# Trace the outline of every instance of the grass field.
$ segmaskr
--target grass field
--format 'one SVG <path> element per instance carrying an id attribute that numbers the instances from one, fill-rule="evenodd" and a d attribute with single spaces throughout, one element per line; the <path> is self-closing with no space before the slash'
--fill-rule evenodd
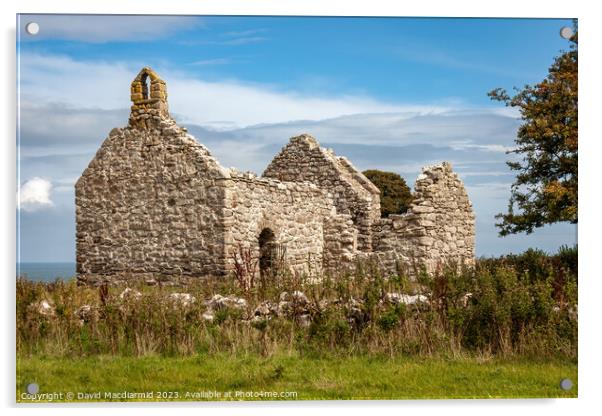
<path id="1" fill-rule="evenodd" d="M 402 271 L 397 275 L 386 274 L 375 264 L 359 263 L 355 269 L 311 283 L 285 271 L 249 289 L 237 279 L 206 279 L 180 287 L 131 281 L 127 291 L 121 286 L 80 287 L 74 280 L 43 283 L 17 279 L 17 401 L 48 401 L 295 400 L 348 399 L 513 398 L 577 397 L 577 247 L 560 249 L 554 256 L 535 250 L 502 258 L 479 259 L 473 268 L 445 267 L 432 276 L 419 273 L 413 281 Z M 575 385 L 568 392 L 560 389 L 560 380 L 570 378 Z M 30 382 L 39 385 L 38 396 L 24 393 Z"/>
<path id="2" fill-rule="evenodd" d="M 565 360 L 548 360 L 539 362 L 525 359 L 427 358 L 412 357 L 398 358 L 356 356 L 326 358 L 276 354 L 268 358 L 257 355 L 210 354 L 185 357 L 134 357 L 100 356 L 89 358 L 17 358 L 17 401 L 24 403 L 33 401 L 22 397 L 26 385 L 35 381 L 40 387 L 39 393 L 62 392 L 64 396 L 54 401 L 95 401 L 248 400 L 382 399 L 477 398 L 532 398 L 577 397 L 577 363 Z M 124 399 L 123 392 L 138 393 L 151 391 L 152 397 Z M 558 386 L 562 378 L 570 378 L 575 383 L 571 391 L 564 391 Z M 77 398 L 77 393 L 97 393 L 100 397 L 90 396 Z M 219 397 L 208 398 L 208 391 L 220 393 Z M 276 396 L 269 396 L 261 392 L 276 392 Z M 69 400 L 68 391 L 74 394 L 73 400 Z"/>

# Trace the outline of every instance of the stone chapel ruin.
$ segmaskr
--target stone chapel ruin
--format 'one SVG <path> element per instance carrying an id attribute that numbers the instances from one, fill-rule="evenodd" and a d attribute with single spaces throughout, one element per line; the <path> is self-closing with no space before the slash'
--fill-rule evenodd
<path id="1" fill-rule="evenodd" d="M 78 281 L 91 284 L 135 278 L 187 279 L 208 276 L 226 276 L 234 270 L 236 257 L 243 247 L 252 253 L 259 269 L 271 266 L 275 247 L 287 268 L 295 272 L 311 275 L 352 266 L 358 259 L 373 258 L 386 269 L 395 270 L 398 264 L 417 264 L 431 271 L 449 261 L 472 265 L 475 255 L 475 216 L 463 184 L 447 162 L 424 168 L 416 181 L 413 203 L 407 213 L 380 218 L 379 190 L 345 158 L 321 147 L 314 137 L 306 134 L 293 137 L 269 165 L 261 177 L 222 167 L 209 151 L 169 116 L 166 83 L 149 68 L 143 68 L 131 84 L 131 113 L 127 127 L 113 129 L 75 185 L 76 211 L 76 256 Z"/>

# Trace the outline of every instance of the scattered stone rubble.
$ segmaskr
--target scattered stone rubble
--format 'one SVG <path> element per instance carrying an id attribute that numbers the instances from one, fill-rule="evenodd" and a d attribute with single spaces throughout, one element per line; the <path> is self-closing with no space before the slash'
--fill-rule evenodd
<path id="1" fill-rule="evenodd" d="M 247 308 L 247 301 L 243 298 L 238 298 L 233 295 L 227 296 L 223 296 L 219 294 L 216 294 L 209 300 L 204 303 L 209 308 L 213 310 L 233 309 L 244 310 Z"/>
<path id="2" fill-rule="evenodd" d="M 412 305 L 420 303 L 424 303 L 428 301 L 427 297 L 421 294 L 415 295 L 411 295 L 399 293 L 386 293 L 385 298 L 387 302 L 395 305 L 402 304 L 408 305 Z"/>
<path id="3" fill-rule="evenodd" d="M 211 299 L 203 302 L 207 308 L 201 317 L 206 321 L 213 322 L 215 316 L 215 312 L 224 310 L 241 311 L 244 317 L 248 306 L 247 301 L 243 298 L 239 298 L 233 295 L 227 296 L 223 296 L 219 294 L 215 294 Z"/>
<path id="4" fill-rule="evenodd" d="M 120 300 L 125 301 L 138 300 L 142 297 L 142 293 L 134 289 L 127 287 L 120 293 L 119 298 Z"/>
<path id="5" fill-rule="evenodd" d="M 96 308 L 88 304 L 85 304 L 78 308 L 74 313 L 75 316 L 79 321 L 80 326 L 82 326 L 86 323 L 88 323 L 98 318 L 98 312 Z"/>
<path id="6" fill-rule="evenodd" d="M 373 320 L 363 300 L 352 297 L 345 299 L 322 299 L 318 301 L 310 300 L 302 291 L 283 292 L 279 295 L 278 302 L 267 300 L 261 302 L 249 312 L 249 305 L 246 299 L 238 297 L 234 295 L 224 296 L 216 294 L 201 303 L 204 310 L 201 314 L 201 319 L 208 323 L 214 323 L 217 311 L 224 311 L 241 312 L 233 316 L 243 322 L 252 323 L 257 323 L 278 318 L 291 320 L 301 327 L 309 327 L 316 317 L 330 308 L 338 309 L 343 312 L 350 326 L 360 329 Z M 410 306 L 415 310 L 421 310 L 429 305 L 430 300 L 428 294 L 409 294 L 394 292 L 386 292 L 378 303 L 379 307 L 385 307 L 389 305 L 405 305 Z M 179 310 L 188 311 L 196 304 L 197 300 L 193 294 L 174 292 L 166 295 L 167 304 Z M 88 304 L 84 304 L 73 312 L 73 316 L 81 326 L 99 319 L 99 307 Z M 139 303 L 133 301 L 141 300 L 142 294 L 134 289 L 126 288 L 117 298 L 121 304 L 122 312 L 138 307 Z M 57 317 L 55 307 L 48 301 L 44 299 L 29 305 L 28 310 L 33 314 L 49 319 Z M 466 293 L 460 300 L 460 306 L 465 308 L 470 306 L 470 302 L 473 297 L 473 293 Z M 576 305 L 568 307 L 571 317 L 576 320 L 577 316 Z M 553 312 L 560 312 L 561 306 L 553 306 Z"/>
<path id="7" fill-rule="evenodd" d="M 56 316 L 56 311 L 54 306 L 50 302 L 45 299 L 33 303 L 29 305 L 29 311 L 33 313 L 47 318 L 51 318 Z"/>
<path id="8" fill-rule="evenodd" d="M 188 308 L 193 305 L 196 301 L 195 297 L 188 293 L 171 293 L 168 297 L 168 299 L 174 307 Z"/>

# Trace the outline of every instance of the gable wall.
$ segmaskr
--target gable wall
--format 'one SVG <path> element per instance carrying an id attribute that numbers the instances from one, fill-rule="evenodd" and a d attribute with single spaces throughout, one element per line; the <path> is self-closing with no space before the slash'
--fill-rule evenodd
<path id="1" fill-rule="evenodd" d="M 264 177 L 274 178 L 284 181 L 307 181 L 315 184 L 331 194 L 338 214 L 349 214 L 358 230 L 358 250 L 368 251 L 372 250 L 372 224 L 380 218 L 380 199 L 378 189 L 345 159 L 336 157 L 331 151 L 321 148 L 315 139 L 308 135 L 301 135 L 292 139 L 273 160 L 263 173 Z"/>
<path id="2" fill-rule="evenodd" d="M 112 131 L 76 185 L 76 207 L 77 225 L 76 242 L 78 278 L 82 281 L 98 281 L 110 276 L 139 277 L 176 276 L 197 276 L 222 273 L 224 268 L 223 224 L 226 171 L 210 156 L 209 152 L 170 120 L 162 120 L 150 129 L 125 128 Z"/>

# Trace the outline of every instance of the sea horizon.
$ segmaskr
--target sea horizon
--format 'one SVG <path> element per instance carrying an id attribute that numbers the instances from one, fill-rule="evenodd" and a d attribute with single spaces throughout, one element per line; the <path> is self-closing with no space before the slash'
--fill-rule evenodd
<path id="1" fill-rule="evenodd" d="M 37 281 L 53 281 L 56 279 L 68 280 L 76 275 L 75 262 L 16 262 L 16 277 L 25 277 L 30 280 Z"/>

